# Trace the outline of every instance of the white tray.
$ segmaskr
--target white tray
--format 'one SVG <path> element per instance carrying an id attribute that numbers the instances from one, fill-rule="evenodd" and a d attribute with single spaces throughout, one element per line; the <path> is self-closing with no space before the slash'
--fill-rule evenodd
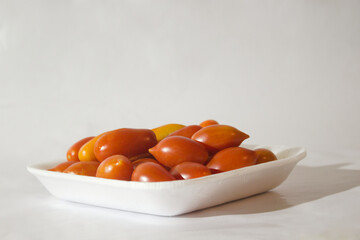
<path id="1" fill-rule="evenodd" d="M 264 147 L 274 152 L 277 156 L 279 160 L 204 177 L 195 179 L 164 182 L 156 182 L 150 183 L 113 180 L 48 171 L 46 169 L 56 166 L 57 162 L 42 164 L 37 164 L 27 167 L 28 171 L 37 177 L 47 190 L 56 197 L 66 200 L 98 206 L 136 212 L 166 216 L 174 216 L 214 206 L 271 190 L 281 184 L 288 176 L 296 164 L 307 155 L 304 148 L 296 147 L 241 145 L 251 149 L 258 147 Z"/>

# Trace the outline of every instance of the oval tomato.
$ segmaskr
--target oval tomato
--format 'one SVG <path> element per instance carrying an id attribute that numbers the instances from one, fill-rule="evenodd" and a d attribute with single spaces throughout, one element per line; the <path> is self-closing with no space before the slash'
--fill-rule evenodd
<path id="1" fill-rule="evenodd" d="M 97 160 L 101 162 L 110 156 L 115 155 L 123 155 L 129 158 L 148 152 L 148 149 L 154 146 L 157 142 L 155 134 L 153 131 L 146 129 L 137 129 L 124 128 L 105 133 L 96 141 L 94 148 L 94 152 Z"/>
<path id="2" fill-rule="evenodd" d="M 62 163 L 61 163 L 54 167 L 55 168 L 48 169 L 49 171 L 62 172 L 67 168 L 73 164 L 79 162 L 77 161 L 67 161 Z"/>
<path id="3" fill-rule="evenodd" d="M 169 181 L 176 180 L 165 168 L 160 165 L 156 163 L 151 162 L 147 162 L 139 165 L 134 169 L 131 179 L 132 181 L 147 182 L 152 182 Z"/>
<path id="4" fill-rule="evenodd" d="M 202 127 L 198 125 L 189 125 L 170 134 L 169 136 L 181 136 L 189 138 L 191 138 L 193 134 L 201 129 Z"/>
<path id="5" fill-rule="evenodd" d="M 68 173 L 72 174 L 88 176 L 96 176 L 96 172 L 98 167 L 100 163 L 95 161 L 89 161 L 87 162 L 78 162 L 73 164 L 64 170 L 64 173 Z"/>
<path id="6" fill-rule="evenodd" d="M 193 140 L 200 142 L 205 145 L 205 146 L 210 153 L 215 153 L 221 150 L 226 148 L 239 146 L 243 141 L 250 136 L 246 134 L 231 126 L 225 125 L 211 125 L 206 127 L 205 127 L 195 133 L 192 137 Z"/>
<path id="7" fill-rule="evenodd" d="M 275 154 L 271 151 L 267 149 L 261 148 L 259 148 L 254 150 L 256 155 L 257 160 L 256 163 L 259 164 L 271 161 L 277 160 L 277 158 Z"/>
<path id="8" fill-rule="evenodd" d="M 232 147 L 220 151 L 216 154 L 214 156 L 207 165 L 208 169 L 212 169 L 216 170 L 213 172 L 217 172 L 219 171 L 223 172 L 232 170 L 253 165 L 256 163 L 256 156 L 255 151 L 240 147 Z"/>
<path id="9" fill-rule="evenodd" d="M 177 165 L 170 170 L 170 172 L 175 178 L 179 180 L 185 179 L 191 179 L 211 175 L 211 173 L 209 169 L 205 166 L 199 163 L 193 162 L 184 162 Z"/>
<path id="10" fill-rule="evenodd" d="M 67 160 L 70 161 L 80 161 L 78 155 L 78 153 L 81 147 L 95 137 L 88 137 L 83 139 L 82 139 L 77 142 L 70 147 L 67 152 Z"/>
<path id="11" fill-rule="evenodd" d="M 208 153 L 202 144 L 185 137 L 179 136 L 173 136 L 165 138 L 161 141 L 154 147 L 148 150 L 161 164 L 167 167 L 172 167 L 180 163 L 185 162 L 193 162 L 204 163 L 208 158 Z"/>
<path id="12" fill-rule="evenodd" d="M 114 155 L 107 158 L 103 161 L 102 161 L 97 169 L 96 176 L 97 177 L 111 179 L 124 180 L 128 181 L 132 178 L 131 177 L 133 170 L 133 166 L 129 159 L 127 157 L 120 155 Z"/>
<path id="13" fill-rule="evenodd" d="M 219 124 L 217 121 L 213 120 L 209 119 L 211 120 L 206 120 L 200 123 L 199 125 L 202 127 L 206 127 L 211 125 L 215 125 Z"/>

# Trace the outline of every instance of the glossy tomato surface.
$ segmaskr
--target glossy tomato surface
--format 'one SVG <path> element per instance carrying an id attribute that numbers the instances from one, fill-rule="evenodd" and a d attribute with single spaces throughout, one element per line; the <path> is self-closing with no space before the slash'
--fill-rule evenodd
<path id="1" fill-rule="evenodd" d="M 189 138 L 191 138 L 193 134 L 200 130 L 202 127 L 198 125 L 189 125 L 170 134 L 169 136 L 181 136 Z"/>
<path id="2" fill-rule="evenodd" d="M 271 151 L 267 149 L 263 148 L 259 148 L 254 150 L 255 151 L 257 160 L 256 163 L 259 164 L 272 161 L 277 160 L 277 158 L 275 154 Z"/>
<path id="3" fill-rule="evenodd" d="M 211 171 L 205 166 L 199 163 L 191 162 L 184 162 L 177 165 L 170 170 L 170 172 L 176 179 L 180 180 L 197 178 L 206 176 L 211 175 Z"/>
<path id="4" fill-rule="evenodd" d="M 161 141 L 154 147 L 150 149 L 149 148 L 149 152 L 162 164 L 167 167 L 173 167 L 180 163 L 185 162 L 192 162 L 205 163 L 208 158 L 208 153 L 203 145 L 195 141 L 185 137 L 179 136 L 171 136 L 166 138 Z"/>
<path id="5" fill-rule="evenodd" d="M 142 154 L 147 153 L 149 148 L 155 146 L 157 142 L 155 134 L 153 131 L 146 129 L 137 129 L 123 128 L 104 133 L 96 142 L 94 148 L 94 152 L 97 160 L 101 162 L 110 156 L 115 155 L 123 155 L 129 158 Z"/>
<path id="6" fill-rule="evenodd" d="M 215 125 L 219 124 L 216 120 L 208 119 L 210 120 L 206 120 L 200 123 L 201 128 L 202 127 L 206 127 L 211 125 Z"/>
<path id="7" fill-rule="evenodd" d="M 206 127 L 205 127 L 195 133 L 192 137 L 193 140 L 200 142 L 205 145 L 205 146 L 210 153 L 215 153 L 221 150 L 226 148 L 239 146 L 243 141 L 250 136 L 246 134 L 231 126 L 225 125 L 211 125 Z"/>
<path id="8" fill-rule="evenodd" d="M 232 170 L 253 165 L 256 163 L 256 156 L 255 151 L 240 147 L 232 147 L 220 151 L 216 154 L 213 157 L 207 165 L 208 169 L 212 169 L 216 170 L 214 172 L 218 171 L 223 172 Z"/>
<path id="9" fill-rule="evenodd" d="M 171 181 L 176 180 L 166 169 L 159 164 L 151 162 L 146 162 L 137 166 L 134 170 L 131 179 L 132 181 L 149 182 L 150 182 Z"/>
<path id="10" fill-rule="evenodd" d="M 68 173 L 72 174 L 88 176 L 96 176 L 96 172 L 99 165 L 99 162 L 95 161 L 89 161 L 87 162 L 78 162 L 73 164 L 64 170 L 64 173 Z"/>
<path id="11" fill-rule="evenodd" d="M 63 162 L 54 167 L 55 168 L 47 169 L 50 171 L 62 172 L 67 168 L 73 164 L 78 162 L 80 161 L 65 161 L 67 162 Z"/>
<path id="12" fill-rule="evenodd" d="M 80 161 L 85 161 L 83 162 L 92 161 L 97 161 L 97 159 L 94 152 L 94 147 L 96 142 L 104 133 L 101 134 L 95 137 L 83 145 L 80 149 L 78 153 L 78 157 Z"/>
<path id="13" fill-rule="evenodd" d="M 80 140 L 74 144 L 68 149 L 67 154 L 67 160 L 70 161 L 80 161 L 78 157 L 78 153 L 81 147 L 95 137 L 93 137 L 92 135 L 92 137 L 88 137 Z"/>
<path id="14" fill-rule="evenodd" d="M 102 161 L 97 169 L 96 176 L 97 177 L 110 179 L 123 180 L 128 181 L 132 178 L 131 177 L 133 170 L 133 166 L 129 159 L 126 157 L 122 155 L 114 155 L 107 158 L 103 161 Z"/>

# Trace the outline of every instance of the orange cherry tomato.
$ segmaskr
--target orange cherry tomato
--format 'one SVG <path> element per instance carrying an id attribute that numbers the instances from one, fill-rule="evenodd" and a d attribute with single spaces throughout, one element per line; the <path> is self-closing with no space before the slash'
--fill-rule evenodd
<path id="1" fill-rule="evenodd" d="M 156 163 L 150 162 L 146 162 L 137 166 L 134 170 L 131 179 L 132 181 L 147 182 L 152 182 L 169 181 L 176 180 L 165 168 L 160 165 Z"/>
<path id="2" fill-rule="evenodd" d="M 165 138 L 161 141 L 154 147 L 148 150 L 161 164 L 167 167 L 173 167 L 180 163 L 185 162 L 193 162 L 204 163 L 208 158 L 208 153 L 202 144 L 188 138 L 180 136 L 173 136 Z"/>
<path id="3" fill-rule="evenodd" d="M 86 162 L 78 162 L 73 164 L 64 170 L 64 173 L 68 173 L 72 174 L 88 176 L 96 176 L 96 172 L 98 167 L 100 163 L 98 162 L 93 161 L 90 161 Z"/>
<path id="4" fill-rule="evenodd" d="M 134 169 L 139 165 L 146 162 L 152 162 L 158 164 L 160 164 L 158 161 L 152 158 L 142 158 L 144 159 L 139 159 L 133 162 L 132 163 Z"/>
<path id="5" fill-rule="evenodd" d="M 184 162 L 177 165 L 170 170 L 170 172 L 175 178 L 179 180 L 186 179 L 191 179 L 211 175 L 211 173 L 209 169 L 205 166 L 199 163 L 193 162 Z"/>
<path id="6" fill-rule="evenodd" d="M 73 164 L 79 162 L 77 161 L 65 161 L 67 162 L 63 162 L 54 167 L 55 168 L 47 169 L 50 171 L 63 172 L 65 169 Z"/>
<path id="7" fill-rule="evenodd" d="M 193 134 L 201 129 L 202 127 L 198 125 L 189 125 L 170 134 L 169 136 L 181 136 L 189 138 L 191 138 Z"/>
<path id="8" fill-rule="evenodd" d="M 148 152 L 148 149 L 156 145 L 157 143 L 156 136 L 154 132 L 150 130 L 146 129 L 137 129 L 123 128 L 104 133 L 96 142 L 94 148 L 94 152 L 97 159 L 101 162 L 110 156 L 115 155 L 123 155 L 129 158 Z"/>
<path id="9" fill-rule="evenodd" d="M 83 145 L 80 149 L 78 155 L 79 160 L 82 161 L 97 161 L 97 159 L 94 152 L 94 148 L 95 144 L 100 137 L 106 133 L 103 133 L 95 137 Z"/>
<path id="10" fill-rule="evenodd" d="M 96 176 L 97 177 L 111 179 L 124 180 L 128 181 L 132 178 L 131 177 L 133 170 L 133 166 L 129 159 L 126 157 L 122 155 L 114 155 L 107 158 L 103 161 L 102 161 L 97 169 Z"/>
<path id="11" fill-rule="evenodd" d="M 275 154 L 271 151 L 267 149 L 261 148 L 259 148 L 254 150 L 256 155 L 257 159 L 256 163 L 259 164 L 271 161 L 277 160 L 277 158 Z"/>
<path id="12" fill-rule="evenodd" d="M 70 161 L 80 161 L 78 157 L 78 153 L 81 147 L 95 137 L 88 137 L 83 139 L 82 139 L 77 142 L 71 146 L 67 152 L 67 160 Z"/>
<path id="13" fill-rule="evenodd" d="M 207 168 L 217 170 L 213 172 L 216 172 L 218 171 L 223 172 L 228 171 L 236 169 L 253 165 L 256 163 L 256 156 L 255 151 L 240 147 L 232 147 L 220 151 L 216 154 L 214 156 L 207 165 Z"/>
<path id="14" fill-rule="evenodd" d="M 226 148 L 239 146 L 243 141 L 250 136 L 246 134 L 231 126 L 225 125 L 211 125 L 206 127 L 205 127 L 195 133 L 192 137 L 193 140 L 203 143 L 207 149 L 211 153 L 215 153 L 221 150 Z"/>
<path id="15" fill-rule="evenodd" d="M 202 127 L 206 127 L 211 125 L 215 125 L 219 124 L 217 121 L 213 120 L 206 120 L 200 123 L 201 128 Z"/>

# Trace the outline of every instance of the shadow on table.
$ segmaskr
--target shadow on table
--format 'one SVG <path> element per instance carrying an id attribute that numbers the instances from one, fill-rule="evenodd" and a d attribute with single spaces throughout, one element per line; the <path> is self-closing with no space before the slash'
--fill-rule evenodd
<path id="1" fill-rule="evenodd" d="M 272 191 L 229 203 L 191 213 L 181 216 L 185 218 L 190 218 L 205 217 L 222 215 L 253 214 L 274 211 L 284 209 L 304 203 L 319 199 L 324 197 L 351 189 L 360 185 L 360 170 L 341 169 L 341 167 L 349 165 L 350 164 L 344 163 L 345 164 L 340 164 L 316 167 L 304 166 L 296 166 L 295 168 L 287 180 L 279 187 Z"/>

